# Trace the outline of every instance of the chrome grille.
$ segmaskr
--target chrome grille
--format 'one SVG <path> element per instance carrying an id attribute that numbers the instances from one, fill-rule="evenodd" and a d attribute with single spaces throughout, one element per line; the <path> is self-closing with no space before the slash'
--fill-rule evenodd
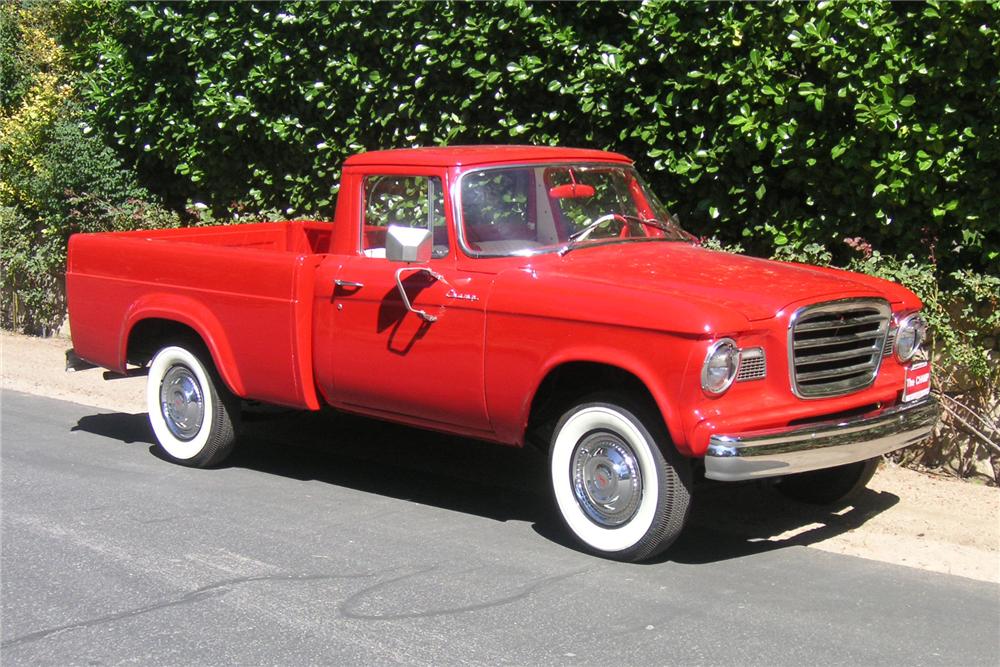
<path id="1" fill-rule="evenodd" d="M 761 379 L 766 377 L 766 357 L 763 349 L 759 347 L 745 349 L 741 351 L 739 367 L 736 379 L 736 382 L 741 382 Z"/>
<path id="2" fill-rule="evenodd" d="M 839 301 L 808 306 L 799 310 L 793 315 L 789 331 L 789 345 L 792 389 L 801 398 L 817 398 L 844 395 L 871 385 L 877 374 L 883 354 L 892 310 L 887 302 L 872 299 Z"/>
<path id="3" fill-rule="evenodd" d="M 883 356 L 889 356 L 893 353 L 897 331 L 897 327 L 892 326 L 889 331 L 883 347 Z"/>

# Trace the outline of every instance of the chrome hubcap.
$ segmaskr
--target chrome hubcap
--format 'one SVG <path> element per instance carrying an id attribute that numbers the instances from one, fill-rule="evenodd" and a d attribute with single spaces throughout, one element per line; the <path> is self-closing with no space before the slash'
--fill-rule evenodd
<path id="1" fill-rule="evenodd" d="M 614 433 L 601 431 L 589 434 L 578 443 L 572 457 L 571 472 L 573 486 L 576 499 L 587 516 L 598 525 L 609 527 L 619 526 L 630 520 L 637 511 L 641 499 L 642 485 L 640 469 L 633 450 L 624 440 Z"/>
<path id="2" fill-rule="evenodd" d="M 167 426 L 174 436 L 183 441 L 188 441 L 194 438 L 201 429 L 205 412 L 204 397 L 198 380 L 186 366 L 175 365 L 168 370 L 161 383 L 160 390 L 161 411 Z"/>

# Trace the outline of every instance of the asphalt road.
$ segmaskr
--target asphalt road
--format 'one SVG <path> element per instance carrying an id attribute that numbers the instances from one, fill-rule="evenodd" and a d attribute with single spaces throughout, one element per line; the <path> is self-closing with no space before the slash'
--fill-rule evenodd
<path id="1" fill-rule="evenodd" d="M 6 391 L 2 395 L 2 620 L 0 660 L 4 664 L 410 664 L 1000 664 L 1000 586 L 765 541 L 713 527 L 712 512 L 701 512 L 668 556 L 653 564 L 627 565 L 596 559 L 575 550 L 548 506 L 542 458 L 534 452 L 513 450 L 335 415 L 255 414 L 248 419 L 248 436 L 228 468 L 192 471 L 157 458 L 145 415 L 110 414 L 89 407 Z"/>

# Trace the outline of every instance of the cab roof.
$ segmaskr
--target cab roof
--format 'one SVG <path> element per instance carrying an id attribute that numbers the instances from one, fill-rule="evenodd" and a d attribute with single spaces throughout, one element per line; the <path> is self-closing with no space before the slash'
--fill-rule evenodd
<path id="1" fill-rule="evenodd" d="M 543 161 L 610 161 L 631 164 L 631 159 L 624 155 L 600 150 L 526 145 L 477 145 L 469 146 L 431 147 L 387 150 L 366 152 L 349 157 L 345 162 L 345 167 L 368 165 L 391 166 L 426 166 L 443 167 L 506 163 L 517 163 Z"/>

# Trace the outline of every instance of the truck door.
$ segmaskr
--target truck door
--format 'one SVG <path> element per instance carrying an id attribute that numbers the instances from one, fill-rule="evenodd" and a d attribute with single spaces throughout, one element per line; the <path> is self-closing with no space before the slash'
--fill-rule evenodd
<path id="1" fill-rule="evenodd" d="M 492 277 L 457 270 L 446 217 L 442 181 L 438 175 L 367 175 L 362 182 L 359 252 L 329 270 L 335 272 L 333 295 L 328 303 L 332 311 L 329 346 L 332 352 L 329 396 L 333 403 L 385 416 L 399 415 L 486 433 L 490 431 L 484 389 L 485 301 Z M 406 309 L 394 277 L 403 264 L 385 259 L 385 234 L 389 224 L 430 229 L 434 239 L 434 252 L 427 266 L 440 276 L 439 280 L 424 272 L 408 272 L 401 281 L 413 308 L 422 310 L 436 318 L 431 322 Z"/>

